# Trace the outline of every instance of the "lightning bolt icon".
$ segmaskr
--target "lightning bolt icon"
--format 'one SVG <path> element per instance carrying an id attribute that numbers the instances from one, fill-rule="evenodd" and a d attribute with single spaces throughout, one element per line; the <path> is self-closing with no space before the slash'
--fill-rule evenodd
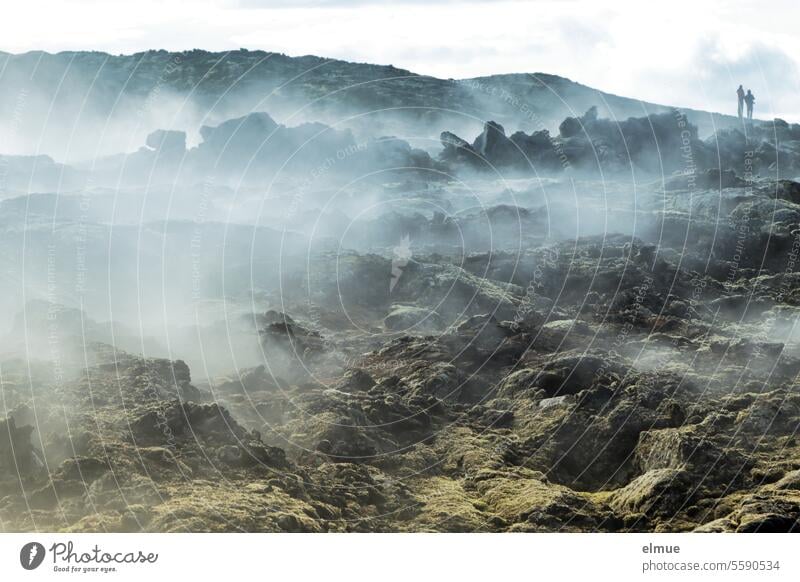
<path id="1" fill-rule="evenodd" d="M 28 566 L 32 565 L 34 560 L 38 553 L 38 548 L 36 545 L 32 545 L 30 550 L 28 560 Z"/>

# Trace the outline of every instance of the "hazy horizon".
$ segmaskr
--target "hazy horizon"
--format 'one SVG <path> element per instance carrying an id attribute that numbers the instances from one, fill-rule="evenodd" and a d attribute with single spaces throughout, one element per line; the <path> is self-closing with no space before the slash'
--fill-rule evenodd
<path id="1" fill-rule="evenodd" d="M 669 105 L 735 114 L 735 88 L 741 83 L 757 95 L 756 117 L 800 121 L 796 111 L 800 78 L 796 54 L 800 54 L 800 40 L 791 32 L 798 6 L 782 0 L 775 9 L 754 18 L 751 7 L 740 0 L 732 0 L 712 6 L 686 2 L 672 3 L 659 14 L 653 7 L 624 1 L 598 4 L 582 1 L 478 1 L 455 4 L 447 0 L 423 3 L 412 0 L 367 3 L 359 0 L 307 0 L 289 3 L 282 0 L 202 0 L 190 3 L 183 0 L 146 0 L 134 6 L 113 1 L 76 0 L 67 7 L 53 0 L 36 0 L 15 8 L 15 16 L 0 23 L 0 49 L 6 52 L 92 50 L 122 55 L 153 49 L 176 51 L 199 49 L 222 52 L 241 48 L 397 66 L 415 73 L 443 78 L 467 78 L 497 74 L 541 72 L 561 76 L 608 93 Z"/>

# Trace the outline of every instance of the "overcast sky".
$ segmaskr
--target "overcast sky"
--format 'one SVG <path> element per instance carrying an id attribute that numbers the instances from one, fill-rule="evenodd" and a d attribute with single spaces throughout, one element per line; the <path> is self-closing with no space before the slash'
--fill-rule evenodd
<path id="1" fill-rule="evenodd" d="M 738 0 L 647 2 L 560 0 L 539 1 L 355 0 L 27 0 L 4 7 L 4 18 L 0 22 L 0 49 L 10 52 L 94 49 L 117 53 L 130 53 L 151 48 L 227 50 L 243 47 L 301 55 L 308 54 L 393 65 L 420 73 L 457 78 L 512 72 L 543 72 L 558 74 L 609 92 L 661 103 L 736 113 L 734 91 L 740 82 L 757 95 L 757 116 L 776 115 L 800 123 L 800 76 L 798 72 L 800 5 L 796 0 Z"/>

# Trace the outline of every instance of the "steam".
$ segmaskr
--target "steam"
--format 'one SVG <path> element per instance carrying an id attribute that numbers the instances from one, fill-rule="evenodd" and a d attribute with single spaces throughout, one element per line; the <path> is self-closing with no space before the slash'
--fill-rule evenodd
<path id="1" fill-rule="evenodd" d="M 106 55 L 41 56 L 46 78 L 61 74 L 64 82 L 54 90 L 40 75 L 29 78 L 32 55 L 12 57 L 2 83 L 14 89 L 1 98 L 0 215 L 4 222 L 0 273 L 0 327 L 5 353 L 46 360 L 65 373 L 79 373 L 90 345 L 101 343 L 144 356 L 186 360 L 197 380 L 264 364 L 263 313 L 293 311 L 308 332 L 367 326 L 347 309 L 409 309 L 408 283 L 430 285 L 424 262 L 434 256 L 469 273 L 470 256 L 509 252 L 523 262 L 528 251 L 541 245 L 615 233 L 631 240 L 652 235 L 664 184 L 673 172 L 704 172 L 718 156 L 694 123 L 700 114 L 668 110 L 619 122 L 607 116 L 634 111 L 632 102 L 610 102 L 563 79 L 539 76 L 485 78 L 457 82 L 415 77 L 419 90 L 398 108 L 379 90 L 365 95 L 352 88 L 311 101 L 303 90 L 326 82 L 328 63 L 314 61 L 296 83 L 281 84 L 295 62 L 287 57 L 239 53 L 221 57 L 201 52 L 173 54 L 153 51 L 116 60 Z M 521 96 L 559 86 L 569 107 L 556 98 L 535 102 Z M 501 274 L 501 282 L 525 288 L 527 275 Z M 354 275 L 353 258 L 368 256 L 372 266 Z M 134 71 L 126 81 L 117 78 L 121 61 Z M 341 72 L 354 79 L 363 73 L 341 65 Z M 228 91 L 210 83 L 218 73 Z M 263 66 L 271 74 L 249 74 Z M 496 120 L 480 117 L 489 110 Z M 735 134 L 721 136 L 733 144 Z"/>

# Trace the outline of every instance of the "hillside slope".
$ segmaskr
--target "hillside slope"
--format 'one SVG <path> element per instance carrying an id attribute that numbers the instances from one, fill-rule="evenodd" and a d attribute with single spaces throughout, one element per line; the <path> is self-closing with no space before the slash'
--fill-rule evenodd
<path id="1" fill-rule="evenodd" d="M 116 56 L 98 52 L 65 52 L 54 54 L 38 51 L 16 55 L 0 52 L 0 127 L 5 137 L 1 153 L 47 153 L 59 161 L 91 158 L 95 155 L 133 150 L 151 130 L 162 127 L 195 131 L 203 124 L 215 123 L 253 111 L 266 111 L 289 126 L 310 120 L 351 127 L 365 135 L 394 134 L 438 141 L 438 133 L 446 129 L 469 133 L 479 130 L 486 119 L 494 119 L 513 130 L 554 129 L 565 117 L 582 113 L 595 104 L 601 115 L 619 119 L 666 111 L 668 107 L 604 93 L 561 77 L 539 73 L 492 76 L 465 80 L 439 79 L 384 65 L 353 63 L 313 56 L 291 57 L 282 54 L 244 50 L 222 53 L 195 50 L 176 53 L 163 50 Z M 701 111 L 686 111 L 690 121 L 698 126 L 702 136 L 737 122 L 735 118 Z"/>

